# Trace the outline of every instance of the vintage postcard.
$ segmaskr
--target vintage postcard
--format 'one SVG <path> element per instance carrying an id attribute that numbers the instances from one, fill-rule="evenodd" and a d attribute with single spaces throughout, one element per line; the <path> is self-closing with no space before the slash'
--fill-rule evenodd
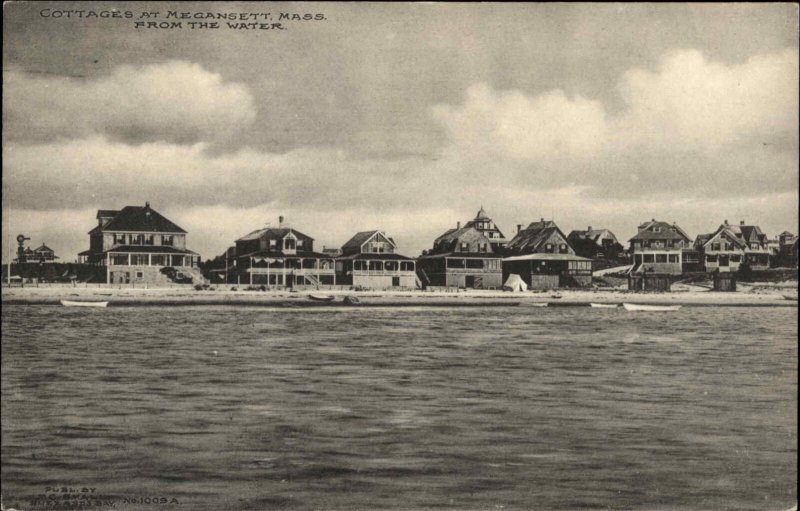
<path id="1" fill-rule="evenodd" d="M 798 257 L 798 5 L 789 3 L 582 3 L 10 1 L 3 5 L 1 510 L 9 510 L 566 510 L 797 510 Z"/>

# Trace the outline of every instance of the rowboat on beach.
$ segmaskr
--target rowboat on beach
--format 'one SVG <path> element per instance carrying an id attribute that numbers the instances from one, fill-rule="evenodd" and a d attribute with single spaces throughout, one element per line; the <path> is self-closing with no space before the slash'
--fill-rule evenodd
<path id="1" fill-rule="evenodd" d="M 545 302 L 538 302 L 536 303 L 535 303 L 530 304 L 534 307 L 547 307 L 549 303 Z"/>
<path id="2" fill-rule="evenodd" d="M 595 308 L 617 308 L 619 304 L 610 304 L 594 303 L 590 303 L 590 307 Z"/>
<path id="3" fill-rule="evenodd" d="M 308 296 L 311 300 L 315 301 L 326 302 L 330 302 L 334 301 L 335 297 L 332 295 L 321 295 L 309 294 Z"/>
<path id="4" fill-rule="evenodd" d="M 681 305 L 651 305 L 637 304 L 623 303 L 624 308 L 629 311 L 650 311 L 657 312 L 676 311 L 681 308 Z"/>
<path id="5" fill-rule="evenodd" d="M 68 307 L 107 307 L 108 301 L 97 302 L 99 301 L 92 302 L 84 301 L 78 301 L 60 300 L 61 304 Z"/>

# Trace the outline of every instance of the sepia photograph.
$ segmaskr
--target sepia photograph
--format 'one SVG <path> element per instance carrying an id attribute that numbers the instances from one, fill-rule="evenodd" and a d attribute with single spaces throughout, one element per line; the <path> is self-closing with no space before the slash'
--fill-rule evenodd
<path id="1" fill-rule="evenodd" d="M 5 1 L 3 35 L 0 511 L 83 509 L 134 511 L 389 510 L 477 510 L 797 511 L 800 8 L 797 3 L 630 3 L 130 1 Z"/>

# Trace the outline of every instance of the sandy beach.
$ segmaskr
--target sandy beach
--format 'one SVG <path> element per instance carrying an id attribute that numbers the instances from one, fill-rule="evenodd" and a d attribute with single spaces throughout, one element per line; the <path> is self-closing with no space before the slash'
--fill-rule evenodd
<path id="1" fill-rule="evenodd" d="M 190 286 L 153 289 L 98 286 L 41 285 L 37 287 L 2 287 L 2 300 L 3 304 L 59 304 L 61 300 L 109 301 L 109 305 L 241 305 L 264 306 L 340 306 L 345 296 L 355 297 L 361 306 L 500 306 L 518 304 L 548 303 L 548 306 L 578 306 L 593 303 L 616 304 L 626 303 L 744 306 L 797 306 L 797 282 L 785 282 L 776 284 L 740 283 L 737 292 L 714 292 L 702 287 L 677 284 L 670 293 L 634 292 L 618 288 L 572 289 L 538 292 L 514 292 L 474 290 L 454 292 L 434 291 L 358 291 L 346 290 L 252 291 L 220 289 L 198 291 Z M 333 302 L 318 302 L 309 298 L 310 294 L 336 297 Z M 795 297 L 795 301 L 787 300 L 786 296 Z"/>

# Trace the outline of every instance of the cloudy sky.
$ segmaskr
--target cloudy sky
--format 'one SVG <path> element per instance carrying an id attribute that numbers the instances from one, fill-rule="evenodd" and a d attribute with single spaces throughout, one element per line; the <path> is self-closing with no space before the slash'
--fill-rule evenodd
<path id="1" fill-rule="evenodd" d="M 519 224 L 552 217 L 564 231 L 590 226 L 611 228 L 623 242 L 641 221 L 653 218 L 677 222 L 692 235 L 713 230 L 725 219 L 759 224 L 771 236 L 798 225 L 798 9 L 794 4 L 661 5 L 565 4 L 342 4 L 64 2 L 4 4 L 3 66 L 3 261 L 18 232 L 49 245 L 67 262 L 87 247 L 96 211 L 147 202 L 189 231 L 188 245 L 206 258 L 220 253 L 238 237 L 284 215 L 292 226 L 317 239 L 317 248 L 342 245 L 356 230 L 383 229 L 395 238 L 404 254 L 416 255 L 444 230 L 471 218 L 482 204 L 509 236 Z M 271 13 L 323 14 L 324 20 L 282 21 L 283 30 L 208 29 L 136 28 L 141 11 L 158 11 L 163 19 L 169 10 L 193 13 Z M 99 17 L 112 8 L 133 13 L 134 19 Z"/>

